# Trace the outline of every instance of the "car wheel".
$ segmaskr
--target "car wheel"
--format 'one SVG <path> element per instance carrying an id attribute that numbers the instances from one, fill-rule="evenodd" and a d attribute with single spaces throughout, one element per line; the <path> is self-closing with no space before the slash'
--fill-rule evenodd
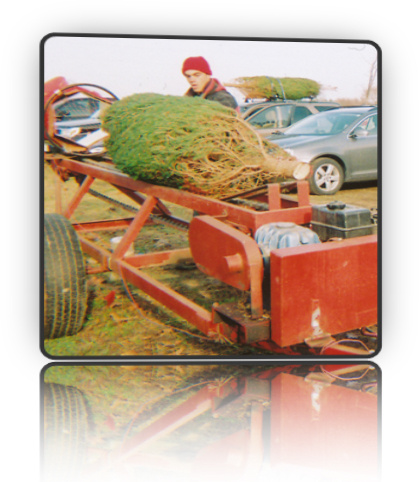
<path id="1" fill-rule="evenodd" d="M 342 166 L 335 160 L 328 158 L 320 158 L 313 162 L 312 165 L 313 170 L 312 175 L 309 181 L 311 193 L 319 195 L 332 195 L 339 191 L 344 181 L 344 172 Z"/>

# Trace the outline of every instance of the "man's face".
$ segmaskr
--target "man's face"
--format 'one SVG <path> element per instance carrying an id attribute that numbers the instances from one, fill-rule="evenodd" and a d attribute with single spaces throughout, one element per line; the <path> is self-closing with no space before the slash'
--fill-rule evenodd
<path id="1" fill-rule="evenodd" d="M 210 80 L 211 77 L 207 74 L 196 70 L 187 70 L 184 74 L 192 89 L 196 93 L 202 93 L 205 87 Z"/>

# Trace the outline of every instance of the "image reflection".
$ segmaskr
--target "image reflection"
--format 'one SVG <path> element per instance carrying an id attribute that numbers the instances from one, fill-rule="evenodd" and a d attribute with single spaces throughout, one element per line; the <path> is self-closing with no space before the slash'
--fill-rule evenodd
<path id="1" fill-rule="evenodd" d="M 42 384 L 43 405 L 42 426 L 42 481 L 128 481 L 135 480 L 158 481 L 267 481 L 272 480 L 379 481 L 379 423 L 380 381 L 379 370 L 372 364 L 299 364 L 265 365 L 53 365 L 44 370 Z"/>

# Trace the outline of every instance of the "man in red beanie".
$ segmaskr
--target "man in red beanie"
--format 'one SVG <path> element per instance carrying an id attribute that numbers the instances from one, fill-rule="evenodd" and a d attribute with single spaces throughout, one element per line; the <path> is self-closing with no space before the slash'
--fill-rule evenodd
<path id="1" fill-rule="evenodd" d="M 191 87 L 185 94 L 187 96 L 199 96 L 208 100 L 216 101 L 226 106 L 238 110 L 238 104 L 234 98 L 217 79 L 212 78 L 212 73 L 208 62 L 202 57 L 189 57 L 184 62 L 182 68 L 182 72 L 186 78 Z"/>

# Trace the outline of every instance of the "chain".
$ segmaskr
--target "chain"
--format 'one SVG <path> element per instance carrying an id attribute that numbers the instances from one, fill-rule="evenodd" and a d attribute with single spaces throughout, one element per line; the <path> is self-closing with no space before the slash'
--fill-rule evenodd
<path id="1" fill-rule="evenodd" d="M 133 206 L 124 203 L 104 194 L 92 189 L 89 189 L 89 194 L 106 202 L 113 205 L 121 208 L 125 210 L 133 213 L 137 213 L 139 209 Z M 160 215 L 150 214 L 149 218 L 154 222 L 171 226 L 178 229 L 184 230 L 188 230 L 188 226 L 186 222 L 183 222 L 169 217 L 165 215 Z"/>
<path id="2" fill-rule="evenodd" d="M 92 189 L 89 189 L 89 194 L 106 202 L 121 208 L 127 211 L 135 213 L 138 212 L 138 208 L 135 207 L 124 203 Z"/>
<path id="3" fill-rule="evenodd" d="M 266 203 L 251 200 L 236 198 L 238 199 L 233 199 L 229 201 L 230 203 L 238 205 L 242 205 L 242 206 L 251 208 L 257 211 L 264 211 L 268 210 L 268 204 Z"/>

